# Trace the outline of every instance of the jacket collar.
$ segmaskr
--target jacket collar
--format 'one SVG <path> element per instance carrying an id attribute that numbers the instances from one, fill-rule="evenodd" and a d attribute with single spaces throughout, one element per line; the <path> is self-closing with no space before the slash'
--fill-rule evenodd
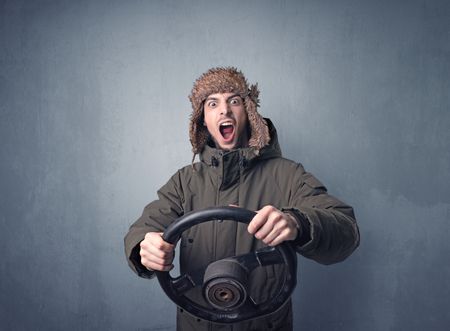
<path id="1" fill-rule="evenodd" d="M 215 169 L 222 180 L 221 187 L 230 185 L 238 179 L 242 171 L 252 167 L 257 162 L 266 159 L 277 157 L 281 157 L 281 150 L 278 141 L 277 133 L 275 127 L 269 119 L 265 119 L 267 122 L 271 139 L 269 144 L 261 149 L 250 147 L 242 148 L 226 151 L 210 146 L 207 143 L 200 154 L 200 161 L 211 168 Z"/>

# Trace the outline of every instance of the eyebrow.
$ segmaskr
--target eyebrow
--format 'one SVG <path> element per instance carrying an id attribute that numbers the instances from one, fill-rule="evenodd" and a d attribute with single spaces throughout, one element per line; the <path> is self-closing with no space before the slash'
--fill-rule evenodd
<path id="1" fill-rule="evenodd" d="M 237 96 L 241 97 L 240 96 L 238 93 L 236 93 L 232 95 L 227 98 L 226 101 L 227 101 Z M 207 97 L 205 101 L 205 102 L 210 100 L 217 101 L 218 101 L 218 98 L 212 97 Z"/>

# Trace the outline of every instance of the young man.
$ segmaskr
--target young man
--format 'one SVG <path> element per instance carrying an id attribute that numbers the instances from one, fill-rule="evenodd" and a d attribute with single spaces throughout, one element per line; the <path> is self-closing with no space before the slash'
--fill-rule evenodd
<path id="1" fill-rule="evenodd" d="M 341 261 L 350 255 L 359 244 L 359 234 L 352 208 L 328 194 L 324 185 L 304 169 L 301 164 L 282 158 L 276 131 L 270 120 L 264 118 L 257 112 L 259 92 L 256 85 L 249 86 L 243 74 L 235 68 L 212 68 L 197 79 L 189 97 L 193 108 L 190 124 L 190 138 L 194 154 L 200 154 L 200 161 L 178 170 L 158 192 L 158 199 L 146 206 L 142 215 L 131 227 L 125 239 L 126 254 L 131 268 L 141 277 L 150 278 L 154 276 L 153 270 L 169 271 L 172 267 L 174 246 L 162 240 L 161 234 L 170 223 L 187 212 L 199 210 L 209 207 L 234 205 L 258 212 L 249 225 L 228 221 L 210 221 L 191 228 L 183 233 L 180 244 L 180 268 L 182 273 L 187 273 L 218 259 L 246 253 L 265 245 L 274 246 L 290 240 L 299 254 L 323 264 L 329 264 Z M 292 330 L 292 305 L 289 301 L 275 313 L 249 321 L 228 325 L 220 325 L 197 319 L 181 309 L 177 310 L 177 329 L 183 330 Z M 274 293 L 283 267 L 274 265 L 265 268 L 251 278 L 251 288 L 256 300 L 263 302 Z M 193 293 L 191 299 L 202 301 L 201 293 Z"/>

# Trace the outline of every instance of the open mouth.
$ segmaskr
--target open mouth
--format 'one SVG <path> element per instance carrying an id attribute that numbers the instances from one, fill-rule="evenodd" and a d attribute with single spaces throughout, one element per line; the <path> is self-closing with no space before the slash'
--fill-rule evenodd
<path id="1" fill-rule="evenodd" d="M 223 122 L 222 124 L 221 122 L 219 129 L 221 134 L 225 141 L 229 141 L 233 139 L 234 135 L 234 124 L 233 126 L 232 122 Z"/>

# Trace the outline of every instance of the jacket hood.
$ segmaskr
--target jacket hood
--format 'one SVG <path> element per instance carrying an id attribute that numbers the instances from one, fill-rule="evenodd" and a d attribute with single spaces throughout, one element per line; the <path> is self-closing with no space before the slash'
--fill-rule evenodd
<path id="1" fill-rule="evenodd" d="M 217 67 L 209 70 L 198 78 L 195 82 L 189 98 L 193 109 L 190 120 L 189 131 L 190 140 L 194 156 L 202 152 L 210 138 L 210 134 L 204 124 L 204 119 L 203 110 L 204 102 L 209 95 L 217 93 L 236 93 L 240 95 L 244 102 L 250 128 L 249 146 L 258 150 L 269 144 L 270 136 L 268 125 L 264 118 L 256 111 L 259 105 L 259 91 L 256 83 L 250 86 L 242 72 L 233 67 Z"/>

